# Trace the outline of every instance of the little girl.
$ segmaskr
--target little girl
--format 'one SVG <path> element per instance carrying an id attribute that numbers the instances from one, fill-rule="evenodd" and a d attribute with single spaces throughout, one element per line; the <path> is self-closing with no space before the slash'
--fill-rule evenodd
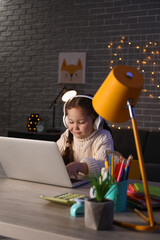
<path id="1" fill-rule="evenodd" d="M 101 168 L 104 167 L 104 162 L 107 158 L 107 150 L 113 150 L 114 146 L 112 136 L 109 128 L 107 124 L 94 110 L 92 106 L 92 97 L 85 95 L 78 95 L 73 98 L 67 101 L 64 105 L 64 113 L 63 120 L 64 124 L 67 129 L 61 136 L 57 143 L 60 151 L 63 157 L 69 176 L 74 175 L 76 179 L 78 178 L 77 174 L 80 173 L 87 175 L 91 173 L 94 175 L 101 172 Z"/>

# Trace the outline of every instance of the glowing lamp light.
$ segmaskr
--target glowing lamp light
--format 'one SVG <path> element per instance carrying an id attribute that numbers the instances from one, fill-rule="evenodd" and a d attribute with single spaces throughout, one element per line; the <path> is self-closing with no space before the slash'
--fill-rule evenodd
<path id="1" fill-rule="evenodd" d="M 69 90 L 65 92 L 62 97 L 62 101 L 65 102 L 67 101 L 71 98 L 75 97 L 77 94 L 78 93 L 74 90 Z"/>

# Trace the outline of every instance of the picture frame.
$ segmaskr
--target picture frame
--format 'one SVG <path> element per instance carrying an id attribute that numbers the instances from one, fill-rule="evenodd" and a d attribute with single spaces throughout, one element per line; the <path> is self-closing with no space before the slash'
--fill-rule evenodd
<path id="1" fill-rule="evenodd" d="M 58 82 L 66 84 L 66 83 L 75 84 L 83 84 L 85 83 L 85 79 L 86 61 L 86 53 L 84 52 L 62 52 L 60 53 L 59 53 L 58 72 Z"/>

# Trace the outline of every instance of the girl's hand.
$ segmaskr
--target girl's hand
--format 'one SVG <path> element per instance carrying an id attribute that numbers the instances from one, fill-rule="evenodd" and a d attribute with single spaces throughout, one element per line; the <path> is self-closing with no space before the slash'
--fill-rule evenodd
<path id="1" fill-rule="evenodd" d="M 85 174 L 86 176 L 88 173 L 88 167 L 86 163 L 74 162 L 69 163 L 66 167 L 69 175 L 69 176 L 74 175 L 76 180 L 78 179 L 77 173 L 78 174 L 80 172 Z"/>

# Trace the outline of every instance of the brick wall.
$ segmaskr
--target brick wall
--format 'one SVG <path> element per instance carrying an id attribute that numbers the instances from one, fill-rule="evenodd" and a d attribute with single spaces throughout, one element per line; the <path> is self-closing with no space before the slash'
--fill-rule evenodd
<path id="1" fill-rule="evenodd" d="M 67 84 L 67 87 L 74 87 L 80 94 L 95 93 L 110 71 L 113 66 L 119 64 L 126 64 L 137 68 L 143 75 L 145 79 L 145 84 L 136 108 L 137 122 L 139 128 L 144 129 L 153 129 L 158 130 L 160 127 L 160 108 L 159 77 L 160 73 L 159 68 L 159 48 L 160 44 L 159 39 L 160 27 L 160 4 L 159 0 L 82 0 L 16 0 L 12 1 L 8 0 L 1 0 L 0 3 L 0 135 L 6 135 L 9 129 L 25 130 L 28 122 L 27 118 L 32 113 L 39 113 L 41 118 L 45 123 L 46 130 L 52 126 L 52 109 L 49 109 L 50 104 L 62 87 L 58 82 L 58 54 L 61 52 L 86 52 L 87 59 L 86 68 L 86 84 Z M 62 104 L 59 99 L 56 108 L 56 128 L 63 129 L 62 118 Z M 127 127 L 131 125 L 129 120 L 127 123 L 115 126 Z"/>

